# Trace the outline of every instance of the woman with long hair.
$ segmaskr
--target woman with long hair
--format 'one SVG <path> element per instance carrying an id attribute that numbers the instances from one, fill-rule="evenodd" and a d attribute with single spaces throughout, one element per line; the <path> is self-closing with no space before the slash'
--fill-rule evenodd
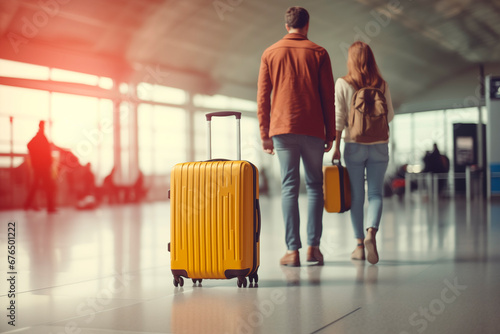
<path id="1" fill-rule="evenodd" d="M 350 214 L 357 245 L 351 256 L 352 259 L 361 260 L 367 260 L 374 265 L 379 259 L 375 237 L 380 225 L 383 203 L 383 183 L 389 160 L 388 147 L 388 132 L 386 139 L 378 140 L 371 142 L 357 142 L 350 134 L 348 123 L 351 101 L 356 91 L 362 88 L 368 87 L 377 88 L 382 92 L 387 104 L 387 121 L 390 122 L 395 117 L 388 85 L 382 77 L 378 68 L 371 48 L 365 42 L 357 41 L 351 45 L 348 51 L 348 74 L 336 81 L 335 88 L 336 116 L 336 140 L 333 158 L 337 160 L 341 159 L 340 144 L 343 130 L 345 139 L 344 158 L 349 175 L 351 187 L 351 209 Z M 366 220 L 364 216 L 365 186 L 365 171 L 368 188 L 368 207 Z M 365 222 L 367 227 L 365 236 Z"/>

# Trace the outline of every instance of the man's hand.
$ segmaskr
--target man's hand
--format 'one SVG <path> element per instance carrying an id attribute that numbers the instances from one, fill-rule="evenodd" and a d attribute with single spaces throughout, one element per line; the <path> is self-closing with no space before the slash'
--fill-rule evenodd
<path id="1" fill-rule="evenodd" d="M 271 138 L 267 139 L 262 140 L 262 144 L 264 152 L 269 154 L 274 155 L 274 147 L 273 142 Z"/>
<path id="2" fill-rule="evenodd" d="M 325 147 L 324 152 L 329 152 L 333 146 L 333 141 L 326 141 L 325 143 Z"/>

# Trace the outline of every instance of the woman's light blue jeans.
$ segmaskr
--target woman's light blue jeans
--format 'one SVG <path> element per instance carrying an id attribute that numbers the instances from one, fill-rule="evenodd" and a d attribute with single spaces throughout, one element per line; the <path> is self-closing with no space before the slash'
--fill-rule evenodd
<path id="1" fill-rule="evenodd" d="M 308 243 L 309 246 L 319 246 L 322 233 L 322 223 L 324 202 L 323 193 L 323 174 L 322 170 L 324 150 L 324 140 L 311 136 L 291 134 L 273 136 L 273 144 L 278 156 L 281 170 L 282 188 L 282 208 L 285 225 L 285 238 L 288 250 L 299 250 L 302 246 L 300 236 L 300 219 L 298 202 L 300 183 L 300 160 L 302 160 L 305 171 L 305 180 L 308 198 L 308 219 L 307 223 Z"/>
<path id="2" fill-rule="evenodd" d="M 345 143 L 344 158 L 349 175 L 351 187 L 351 210 L 350 212 L 352 225 L 354 230 L 355 238 L 364 239 L 365 235 L 364 224 L 365 179 L 365 169 L 368 189 L 368 206 L 366 223 L 368 228 L 372 228 L 379 229 L 383 206 L 383 190 L 384 178 L 387 168 L 389 159 L 388 150 L 388 143 L 367 145 L 356 143 Z"/>

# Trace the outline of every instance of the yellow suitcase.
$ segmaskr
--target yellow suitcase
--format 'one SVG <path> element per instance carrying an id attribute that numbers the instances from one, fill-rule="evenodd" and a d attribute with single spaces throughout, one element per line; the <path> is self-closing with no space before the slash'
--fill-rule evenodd
<path id="1" fill-rule="evenodd" d="M 333 166 L 324 166 L 323 170 L 324 206 L 326 211 L 332 213 L 341 213 L 350 210 L 351 206 L 350 184 L 348 170 L 339 163 L 332 162 Z"/>
<path id="2" fill-rule="evenodd" d="M 238 287 L 247 286 L 247 276 L 251 285 L 257 284 L 260 253 L 259 241 L 261 229 L 258 184 L 258 169 L 251 162 L 241 160 L 239 132 L 239 121 L 242 113 L 234 112 L 207 113 L 207 121 L 211 121 L 212 116 L 236 116 L 238 128 L 238 160 L 214 160 L 182 163 L 175 165 L 171 173 L 170 199 L 171 203 L 171 241 L 169 248 L 171 255 L 171 269 L 174 276 L 174 286 L 183 285 L 183 277 L 192 279 L 195 284 L 203 279 L 224 279 L 237 278 Z"/>

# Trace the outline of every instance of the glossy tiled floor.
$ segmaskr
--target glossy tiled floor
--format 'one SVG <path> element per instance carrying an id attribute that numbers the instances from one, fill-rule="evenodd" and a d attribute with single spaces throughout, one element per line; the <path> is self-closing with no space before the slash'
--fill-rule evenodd
<path id="1" fill-rule="evenodd" d="M 282 268 L 277 263 L 285 251 L 279 199 L 263 197 L 263 217 L 259 288 L 237 288 L 235 280 L 223 281 L 205 280 L 202 286 L 195 286 L 189 281 L 181 288 L 174 288 L 166 248 L 169 237 L 169 202 L 109 207 L 87 212 L 63 209 L 56 215 L 48 215 L 44 212 L 0 211 L 0 332 L 31 333 L 80 333 L 85 334 L 108 333 L 444 333 L 499 333 L 500 281 L 500 204 L 475 201 L 469 205 L 460 199 L 435 202 L 386 200 L 382 226 L 378 239 L 381 261 L 376 266 L 349 260 L 349 254 L 355 246 L 348 214 L 325 214 L 322 247 L 326 262 L 324 267 L 305 266 L 298 268 Z M 16 222 L 15 298 L 9 297 L 11 271 L 7 254 L 9 220 Z M 10 312 L 7 308 L 11 300 L 15 301 L 15 327 L 8 324 Z"/>

